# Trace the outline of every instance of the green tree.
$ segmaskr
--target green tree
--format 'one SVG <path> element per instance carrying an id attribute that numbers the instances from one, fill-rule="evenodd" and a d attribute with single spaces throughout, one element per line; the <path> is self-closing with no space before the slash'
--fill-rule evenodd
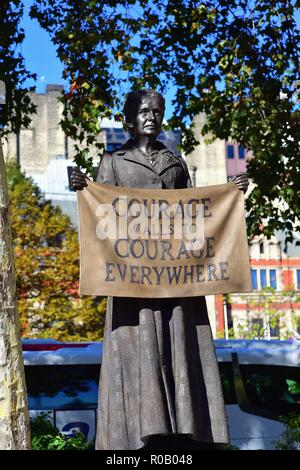
<path id="1" fill-rule="evenodd" d="M 79 256 L 78 235 L 67 216 L 62 214 L 61 210 L 50 202 L 43 199 L 39 189 L 30 178 L 24 176 L 16 165 L 8 164 L 8 179 L 11 202 L 11 219 L 15 258 L 18 306 L 21 320 L 21 329 L 24 337 L 49 337 L 61 340 L 101 340 L 103 331 L 105 304 L 105 298 L 79 297 Z"/>
<path id="2" fill-rule="evenodd" d="M 188 153 L 196 143 L 190 125 L 194 116 L 203 110 L 208 118 L 202 132 L 222 139 L 233 138 L 256 155 L 248 165 L 249 175 L 256 185 L 247 201 L 249 234 L 263 233 L 268 236 L 277 228 L 286 228 L 292 238 L 292 229 L 299 217 L 299 193 L 300 183 L 299 160 L 299 105 L 296 98 L 296 92 L 299 85 L 300 33 L 295 17 L 299 12 L 299 0 L 270 0 L 198 0 L 127 0 L 123 1 L 69 0 L 35 0 L 31 13 L 50 34 L 64 65 L 64 77 L 70 81 L 70 89 L 64 93 L 62 99 L 66 106 L 62 125 L 67 134 L 86 144 L 83 150 L 78 149 L 77 162 L 83 166 L 91 165 L 86 160 L 89 144 L 94 142 L 99 129 L 99 117 L 112 116 L 120 106 L 128 86 L 152 86 L 164 91 L 173 86 L 175 111 L 168 125 L 181 128 L 184 135 L 184 148 Z"/>
<path id="3" fill-rule="evenodd" d="M 28 91 L 32 89 L 27 86 L 28 82 L 36 80 L 36 74 L 29 72 L 26 68 L 22 53 L 21 46 L 25 36 L 24 31 L 19 25 L 23 15 L 24 6 L 22 0 L 2 0 L 0 3 L 0 21 L 1 25 L 0 44 L 0 81 L 4 81 L 6 88 L 6 104 L 1 108 L 0 119 L 0 136 L 11 132 L 18 133 L 21 126 L 27 127 L 30 123 L 30 116 L 36 109 L 29 96 Z"/>

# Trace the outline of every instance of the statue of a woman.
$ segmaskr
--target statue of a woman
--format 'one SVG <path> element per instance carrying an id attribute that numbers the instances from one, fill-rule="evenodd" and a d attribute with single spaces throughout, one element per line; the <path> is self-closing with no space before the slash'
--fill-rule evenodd
<path id="1" fill-rule="evenodd" d="M 111 450 L 150 448 L 179 448 L 184 449 L 213 447 L 228 442 L 227 424 L 221 385 L 213 341 L 204 297 L 148 299 L 142 298 L 118 298 L 108 298 L 104 339 L 104 348 L 100 380 L 96 449 Z M 161 130 L 165 106 L 164 98 L 157 92 L 150 90 L 139 90 L 128 94 L 124 110 L 127 125 L 132 138 L 120 149 L 110 154 L 106 152 L 100 162 L 97 179 L 99 183 L 135 188 L 176 189 L 191 187 L 191 182 L 185 161 L 171 152 L 156 139 Z M 72 175 L 73 188 L 80 190 L 86 186 L 85 176 L 76 169 Z M 240 175 L 234 179 L 239 189 L 246 190 L 248 183 L 246 175 Z"/>

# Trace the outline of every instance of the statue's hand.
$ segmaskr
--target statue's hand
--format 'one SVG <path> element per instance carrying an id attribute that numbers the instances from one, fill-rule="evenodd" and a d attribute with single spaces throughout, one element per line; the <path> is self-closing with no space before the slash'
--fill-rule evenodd
<path id="1" fill-rule="evenodd" d="M 75 167 L 71 175 L 71 179 L 70 177 L 72 187 L 75 191 L 79 190 L 83 190 L 87 185 L 87 180 L 89 180 L 89 178 L 83 173 L 78 169 L 80 168 Z"/>
<path id="2" fill-rule="evenodd" d="M 237 175 L 230 179 L 230 182 L 234 182 L 239 190 L 242 190 L 245 194 L 247 190 L 249 185 L 249 181 L 246 173 L 241 173 Z"/>

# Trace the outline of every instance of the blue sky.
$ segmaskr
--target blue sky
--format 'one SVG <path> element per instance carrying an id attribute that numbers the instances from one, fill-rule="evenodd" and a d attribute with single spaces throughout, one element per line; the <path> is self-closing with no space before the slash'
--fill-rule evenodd
<path id="1" fill-rule="evenodd" d="M 23 0 L 25 6 L 24 11 L 24 17 L 21 25 L 25 31 L 25 39 L 21 47 L 22 53 L 25 59 L 25 63 L 26 67 L 29 71 L 37 74 L 37 80 L 35 84 L 31 81 L 30 85 L 35 85 L 37 93 L 43 93 L 47 84 L 66 84 L 62 77 L 63 65 L 57 57 L 55 47 L 51 41 L 50 36 L 47 32 L 40 27 L 38 21 L 30 19 L 28 12 L 34 0 Z M 173 108 L 171 104 L 171 101 L 174 96 L 174 90 L 170 90 L 166 96 L 166 109 L 165 118 L 168 119 L 171 117 Z"/>
<path id="2" fill-rule="evenodd" d="M 40 27 L 37 20 L 33 20 L 29 17 L 28 12 L 33 0 L 23 0 L 25 5 L 25 12 L 22 25 L 25 31 L 25 39 L 22 45 L 21 49 L 25 59 L 25 63 L 28 70 L 37 74 L 36 90 L 40 93 L 44 92 L 46 84 L 63 84 L 62 74 L 63 68 L 61 63 L 57 57 L 55 48 L 51 41 L 49 34 Z"/>
<path id="3" fill-rule="evenodd" d="M 24 17 L 22 22 L 22 26 L 25 31 L 25 39 L 21 47 L 21 50 L 25 59 L 26 66 L 29 71 L 37 74 L 37 80 L 35 84 L 37 93 L 44 93 L 46 84 L 65 84 L 62 75 L 63 68 L 61 62 L 57 57 L 55 47 L 52 43 L 49 34 L 41 28 L 36 20 L 32 20 L 28 15 L 29 9 L 33 2 L 33 0 L 23 0 L 25 6 L 24 13 Z M 171 117 L 173 109 L 171 101 L 174 96 L 174 89 L 170 89 L 166 96 L 166 120 Z M 296 15 L 296 21 L 299 27 L 300 23 L 300 12 L 298 11 Z M 34 83 L 30 83 L 30 85 L 34 85 Z"/>

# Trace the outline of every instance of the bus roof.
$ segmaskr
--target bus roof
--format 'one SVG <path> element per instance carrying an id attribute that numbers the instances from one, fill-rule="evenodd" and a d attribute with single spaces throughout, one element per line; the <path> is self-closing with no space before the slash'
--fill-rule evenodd
<path id="1" fill-rule="evenodd" d="M 217 339 L 215 341 L 217 357 L 220 362 L 230 361 L 232 353 L 234 352 L 238 354 L 239 363 L 244 364 L 263 364 L 289 366 L 300 366 L 300 341 L 268 340 L 227 340 Z"/>
<path id="2" fill-rule="evenodd" d="M 87 364 L 100 364 L 102 359 L 102 342 L 61 342 L 54 340 L 49 340 L 45 341 L 38 339 L 33 339 L 31 340 L 23 340 L 22 344 L 24 363 L 26 365 L 64 365 Z"/>
<path id="3" fill-rule="evenodd" d="M 300 341 L 262 340 L 229 340 L 217 339 L 215 342 L 217 357 L 219 362 L 227 362 L 232 360 L 232 353 L 237 353 L 240 364 L 264 364 L 290 366 L 300 366 Z M 54 340 L 34 339 L 26 340 L 22 340 L 23 356 L 25 365 L 29 365 L 94 364 L 100 364 L 102 360 L 103 342 L 62 342 Z"/>

